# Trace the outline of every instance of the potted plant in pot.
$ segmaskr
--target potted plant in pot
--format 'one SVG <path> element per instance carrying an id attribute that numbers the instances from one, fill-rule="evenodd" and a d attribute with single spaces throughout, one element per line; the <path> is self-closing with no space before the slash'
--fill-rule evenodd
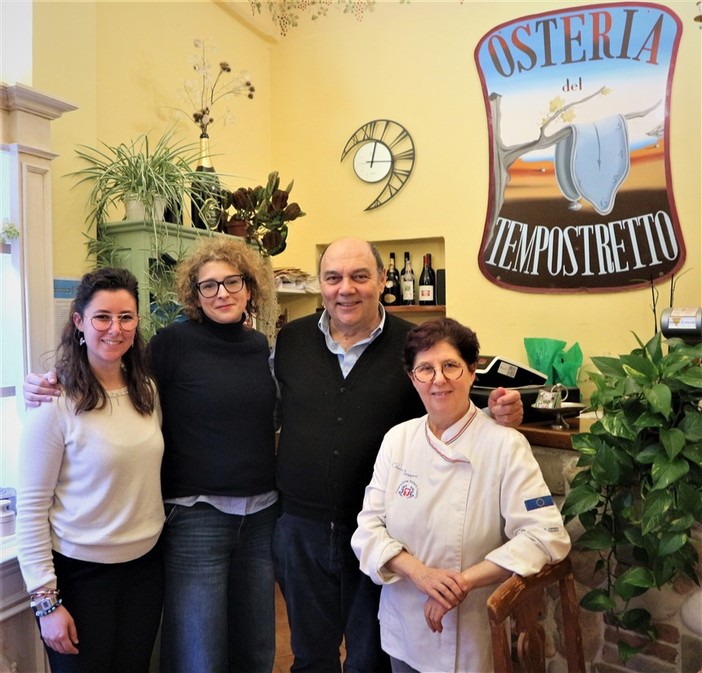
<path id="1" fill-rule="evenodd" d="M 75 154 L 87 165 L 68 175 L 77 179 L 77 184 L 89 183 L 91 188 L 88 198 L 90 213 L 88 219 L 90 226 L 94 223 L 99 227 L 107 221 L 108 215 L 120 200 L 129 209 L 134 202 L 139 202 L 142 209 L 134 213 L 127 211 L 126 219 L 144 220 L 148 222 L 162 221 L 165 207 L 182 208 L 183 195 L 188 193 L 194 174 L 190 166 L 197 158 L 197 146 L 193 144 L 173 144 L 173 131 L 168 131 L 162 135 L 154 145 L 145 133 L 129 143 L 110 145 L 103 142 L 99 148 L 80 145 Z"/>
<path id="2" fill-rule="evenodd" d="M 266 186 L 258 186 L 254 188 L 240 188 L 228 194 L 226 207 L 234 207 L 234 212 L 229 218 L 227 224 L 227 232 L 233 235 L 243 236 L 257 243 L 262 255 L 277 255 L 285 249 L 288 230 L 287 223 L 305 215 L 298 204 L 288 202 L 294 180 L 284 189 L 280 189 L 280 180 L 278 172 L 274 171 L 269 174 Z"/>
<path id="3" fill-rule="evenodd" d="M 691 541 L 694 530 L 702 521 L 702 344 L 690 345 L 678 339 L 669 339 L 664 348 L 660 332 L 647 343 L 621 357 L 593 357 L 592 361 L 599 371 L 589 374 L 596 386 L 591 398 L 591 407 L 600 410 L 601 415 L 588 432 L 573 436 L 573 447 L 581 453 L 578 464 L 583 469 L 576 475 L 562 509 L 567 521 L 577 517 L 585 530 L 575 546 L 599 553 L 595 570 L 604 570 L 605 585 L 588 592 L 580 602 L 585 609 L 604 612 L 608 624 L 654 637 L 650 612 L 631 601 L 652 588 L 661 588 L 684 575 L 699 583 L 696 570 L 698 555 Z M 624 662 L 640 649 L 619 640 L 619 656 Z"/>

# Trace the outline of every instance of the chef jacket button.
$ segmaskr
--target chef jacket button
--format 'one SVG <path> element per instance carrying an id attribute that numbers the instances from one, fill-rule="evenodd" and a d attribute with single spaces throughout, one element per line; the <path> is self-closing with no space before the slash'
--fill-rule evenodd
<path id="1" fill-rule="evenodd" d="M 337 424 L 342 424 L 344 419 L 342 417 L 338 417 L 336 420 Z"/>

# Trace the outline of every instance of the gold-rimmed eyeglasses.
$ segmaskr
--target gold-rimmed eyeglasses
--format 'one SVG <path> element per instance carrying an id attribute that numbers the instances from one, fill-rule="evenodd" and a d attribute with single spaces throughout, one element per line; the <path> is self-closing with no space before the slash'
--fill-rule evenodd
<path id="1" fill-rule="evenodd" d="M 196 284 L 198 292 L 205 298 L 214 298 L 219 292 L 220 286 L 223 286 L 228 293 L 233 294 L 238 293 L 243 287 L 246 281 L 246 276 L 239 274 L 226 277 L 223 281 L 209 280 L 202 281 Z"/>
<path id="2" fill-rule="evenodd" d="M 431 383 L 435 379 L 437 368 L 427 364 L 422 364 L 413 369 L 411 372 L 416 380 L 422 383 Z M 444 378 L 451 381 L 459 379 L 462 375 L 464 371 L 464 367 L 461 363 L 453 361 L 448 361 L 441 364 L 440 368 Z"/>
<path id="3" fill-rule="evenodd" d="M 115 315 L 104 313 L 99 313 L 90 317 L 90 322 L 93 328 L 97 331 L 103 332 L 109 330 L 114 320 L 116 320 L 123 331 L 131 332 L 138 326 L 138 316 L 128 313 Z"/>

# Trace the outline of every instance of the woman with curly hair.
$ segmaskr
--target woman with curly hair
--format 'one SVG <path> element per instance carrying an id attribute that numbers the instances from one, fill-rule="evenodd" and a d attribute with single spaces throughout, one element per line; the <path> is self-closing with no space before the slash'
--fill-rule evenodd
<path id="1" fill-rule="evenodd" d="M 164 520 L 159 477 L 163 449 L 158 398 L 145 363 L 145 343 L 139 332 L 137 279 L 125 269 L 102 268 L 83 276 L 57 351 L 56 375 L 62 390 L 55 403 L 28 410 L 20 451 L 17 534 L 20 563 L 53 673 L 120 672 L 147 673 L 161 614 L 163 583 L 158 541 Z"/>
<path id="2" fill-rule="evenodd" d="M 265 336 L 247 326 L 247 318 L 275 299 L 272 274 L 267 273 L 257 252 L 236 239 L 216 237 L 199 244 L 179 265 L 176 272 L 177 294 L 188 320 L 161 329 L 149 343 L 151 366 L 161 394 L 165 448 L 162 472 L 162 486 L 167 518 L 163 534 L 165 590 L 160 669 L 165 673 L 215 672 L 270 673 L 275 654 L 274 576 L 271 555 L 271 537 L 277 513 L 274 467 L 274 415 L 276 388 L 268 365 L 269 349 Z"/>

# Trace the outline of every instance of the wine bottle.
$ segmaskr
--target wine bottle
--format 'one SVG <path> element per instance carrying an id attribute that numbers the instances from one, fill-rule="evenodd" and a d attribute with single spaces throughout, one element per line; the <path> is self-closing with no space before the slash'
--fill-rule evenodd
<path id="1" fill-rule="evenodd" d="M 431 254 L 425 254 L 423 258 L 423 267 L 419 281 L 419 305 L 436 305 L 436 288 L 435 273 L 431 265 Z"/>
<path id="2" fill-rule="evenodd" d="M 386 275 L 385 287 L 381 296 L 381 303 L 386 306 L 395 306 L 401 304 L 401 289 L 399 272 L 397 271 L 395 259 L 395 252 L 390 252 L 390 259 Z"/>
<path id="3" fill-rule="evenodd" d="M 405 252 L 404 255 L 405 264 L 401 275 L 402 297 L 402 305 L 413 305 L 415 302 L 415 289 L 414 285 L 415 279 L 411 264 L 410 256 L 409 252 Z"/>
<path id="4" fill-rule="evenodd" d="M 209 136 L 203 132 L 200 137 L 200 154 L 196 171 L 197 175 L 193 179 L 191 186 L 191 215 L 193 226 L 200 229 L 219 230 L 222 211 L 220 184 L 209 157 Z"/>

